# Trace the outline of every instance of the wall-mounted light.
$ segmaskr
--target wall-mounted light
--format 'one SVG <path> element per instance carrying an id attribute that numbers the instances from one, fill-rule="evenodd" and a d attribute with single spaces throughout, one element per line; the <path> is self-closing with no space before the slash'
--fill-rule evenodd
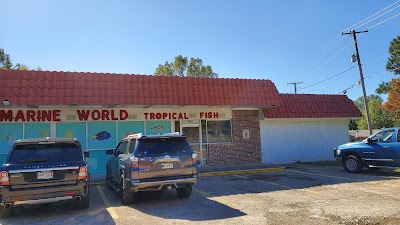
<path id="1" fill-rule="evenodd" d="M 2 105 L 6 106 L 10 105 L 10 103 L 8 99 L 5 99 L 2 103 Z"/>

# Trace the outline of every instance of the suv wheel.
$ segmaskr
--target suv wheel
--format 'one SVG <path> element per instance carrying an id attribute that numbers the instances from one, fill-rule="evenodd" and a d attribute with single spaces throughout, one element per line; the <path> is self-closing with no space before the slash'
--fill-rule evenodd
<path id="1" fill-rule="evenodd" d="M 190 185 L 188 185 L 184 187 L 180 187 L 176 189 L 177 191 L 178 196 L 181 198 L 187 198 L 191 196 L 192 190 L 192 186 Z"/>
<path id="2" fill-rule="evenodd" d="M 134 194 L 132 190 L 127 186 L 124 178 L 124 174 L 122 174 L 121 177 L 120 186 L 121 202 L 123 205 L 127 205 L 132 203 L 134 198 Z"/>
<path id="3" fill-rule="evenodd" d="M 14 211 L 14 208 L 12 207 L 10 208 L 6 208 L 6 209 L 2 206 L 0 206 L 0 218 L 7 218 L 11 217 Z"/>
<path id="4" fill-rule="evenodd" d="M 85 196 L 81 196 L 81 201 L 76 201 L 75 204 L 75 208 L 78 209 L 88 209 L 90 204 L 89 193 Z"/>
<path id="5" fill-rule="evenodd" d="M 346 171 L 350 173 L 358 173 L 362 170 L 363 164 L 361 160 L 357 157 L 353 155 L 350 155 L 346 157 L 343 162 L 343 165 Z"/>
<path id="6" fill-rule="evenodd" d="M 107 189 L 112 190 L 113 188 L 111 184 L 111 173 L 107 167 L 106 172 L 106 185 Z"/>

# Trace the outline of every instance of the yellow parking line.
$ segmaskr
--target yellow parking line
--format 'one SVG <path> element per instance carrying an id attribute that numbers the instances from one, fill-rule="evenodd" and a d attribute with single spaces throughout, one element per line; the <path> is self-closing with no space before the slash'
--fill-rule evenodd
<path id="1" fill-rule="evenodd" d="M 278 167 L 274 168 L 265 168 L 257 169 L 243 170 L 225 171 L 214 172 L 204 173 L 199 173 L 199 177 L 221 176 L 231 175 L 246 174 L 262 173 L 269 172 L 277 172 L 284 171 L 285 169 L 285 167 Z"/>
<path id="2" fill-rule="evenodd" d="M 308 190 L 306 189 L 297 189 L 289 186 L 278 184 L 279 183 L 269 182 L 267 181 L 254 179 L 255 181 L 268 184 L 276 186 L 281 187 L 288 189 L 300 191 L 316 194 L 321 194 L 320 192 Z M 237 175 L 235 176 L 243 178 L 248 179 L 248 178 L 244 176 Z"/>
<path id="3" fill-rule="evenodd" d="M 325 177 L 334 178 L 346 180 L 361 182 L 365 182 L 365 180 L 360 180 L 348 178 L 339 177 L 335 176 L 328 175 L 315 173 L 306 172 L 294 170 L 287 169 L 286 171 L 288 171 L 296 173 L 300 173 L 312 175 L 322 176 Z"/>
<path id="4" fill-rule="evenodd" d="M 203 195 L 211 200 L 215 201 L 222 204 L 229 206 L 229 207 L 237 209 L 238 207 L 238 205 L 229 201 L 227 201 L 224 199 L 220 197 L 212 197 L 212 195 L 208 193 L 197 189 L 192 189 L 195 191 L 201 194 L 202 195 Z"/>
<path id="5" fill-rule="evenodd" d="M 119 218 L 117 214 L 111 205 L 104 193 L 101 187 L 99 186 L 97 186 L 97 188 L 103 201 L 105 205 L 107 210 L 111 216 L 114 220 Z"/>

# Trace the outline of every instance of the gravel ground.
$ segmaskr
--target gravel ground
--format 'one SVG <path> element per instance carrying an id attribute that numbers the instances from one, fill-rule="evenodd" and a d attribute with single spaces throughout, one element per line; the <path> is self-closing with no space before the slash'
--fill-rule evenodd
<path id="1" fill-rule="evenodd" d="M 121 206 L 118 195 L 102 186 L 92 188 L 91 201 L 91 206 L 89 210 L 74 210 L 66 204 L 59 206 L 44 206 L 32 209 L 18 208 L 13 218 L 0 220 L 0 224 L 173 224 L 186 224 L 190 223 L 203 224 L 314 224 L 322 225 L 327 224 L 359 224 L 363 225 L 376 224 L 400 224 L 400 195 L 398 194 L 400 185 L 400 173 L 388 170 L 374 172 L 366 170 L 359 174 L 348 174 L 339 166 L 317 166 L 297 164 L 293 164 L 284 171 L 278 172 L 225 176 L 201 178 L 193 191 L 192 196 L 187 199 L 179 199 L 174 191 L 169 191 L 138 194 L 133 205 Z M 100 192 L 105 193 L 105 199 L 101 197 Z"/>

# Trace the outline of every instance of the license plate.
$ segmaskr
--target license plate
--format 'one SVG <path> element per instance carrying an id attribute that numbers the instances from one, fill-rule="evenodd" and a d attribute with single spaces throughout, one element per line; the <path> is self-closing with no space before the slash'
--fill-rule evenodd
<path id="1" fill-rule="evenodd" d="M 38 172 L 37 175 L 37 179 L 41 180 L 42 179 L 52 179 L 53 177 L 53 171 L 41 171 L 43 172 Z"/>
<path id="2" fill-rule="evenodd" d="M 172 169 L 173 167 L 173 163 L 162 163 L 162 169 Z"/>

